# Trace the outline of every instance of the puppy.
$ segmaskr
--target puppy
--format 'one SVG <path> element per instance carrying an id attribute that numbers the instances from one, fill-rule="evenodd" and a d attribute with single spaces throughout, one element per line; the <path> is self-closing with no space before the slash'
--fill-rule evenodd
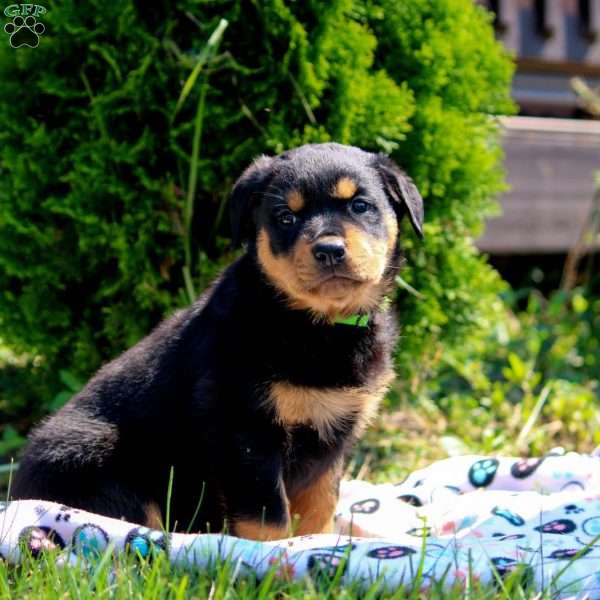
<path id="1" fill-rule="evenodd" d="M 396 337 L 395 319 L 385 301 L 399 266 L 398 221 L 406 213 L 418 235 L 422 233 L 423 202 L 413 182 L 388 158 L 338 144 L 305 145 L 275 157 L 260 156 L 242 175 L 232 191 L 231 209 L 234 238 L 245 242 L 246 250 L 192 306 L 160 324 L 150 335 L 99 371 L 79 394 L 32 432 L 14 481 L 13 497 L 45 499 L 154 527 L 167 526 L 176 531 L 227 531 L 242 537 L 264 540 L 331 530 L 343 460 L 376 410 L 393 376 L 391 355 Z M 165 524 L 168 501 L 171 523 Z"/>

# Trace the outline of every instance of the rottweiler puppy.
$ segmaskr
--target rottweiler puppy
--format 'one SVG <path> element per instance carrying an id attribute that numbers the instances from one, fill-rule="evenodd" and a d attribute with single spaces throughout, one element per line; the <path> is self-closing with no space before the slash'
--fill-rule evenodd
<path id="1" fill-rule="evenodd" d="M 333 143 L 301 146 L 275 157 L 260 156 L 239 178 L 230 196 L 234 238 L 245 242 L 245 251 L 190 308 L 177 312 L 131 349 L 100 369 L 79 394 L 32 432 L 14 481 L 12 497 L 45 499 L 154 527 L 162 526 L 170 502 L 171 530 L 214 531 L 224 528 L 240 537 L 266 539 L 328 531 L 332 524 L 343 460 L 375 412 L 393 376 L 392 353 L 396 337 L 396 319 L 385 301 L 399 267 L 398 222 L 406 213 L 419 236 L 422 232 L 423 202 L 414 184 L 388 157 Z M 170 479 L 172 493 L 166 498 Z"/>

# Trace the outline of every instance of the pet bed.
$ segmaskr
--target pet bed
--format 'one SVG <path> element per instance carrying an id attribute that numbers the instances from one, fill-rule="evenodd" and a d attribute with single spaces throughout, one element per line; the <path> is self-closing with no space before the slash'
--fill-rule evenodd
<path id="1" fill-rule="evenodd" d="M 422 589 L 439 580 L 449 587 L 470 578 L 501 585 L 502 579 L 517 568 L 533 590 L 551 589 L 555 597 L 587 595 L 600 599 L 600 456 L 554 452 L 544 457 L 524 459 L 503 457 L 464 456 L 445 459 L 413 473 L 402 483 L 377 485 L 362 481 L 343 481 L 336 517 L 336 533 L 304 536 L 270 542 L 257 542 L 220 534 L 171 534 L 44 501 L 22 500 L 0 505 L 0 557 L 17 564 L 27 551 L 36 556 L 50 548 L 59 548 L 58 560 L 64 563 L 95 560 L 110 547 L 116 552 L 133 551 L 145 557 L 163 551 L 174 564 L 201 570 L 220 559 L 234 561 L 238 572 L 254 572 L 259 579 L 274 567 L 281 576 L 294 578 L 340 576 L 344 582 L 359 582 L 367 586 L 377 581 L 389 589 L 410 585 L 418 573 Z"/>

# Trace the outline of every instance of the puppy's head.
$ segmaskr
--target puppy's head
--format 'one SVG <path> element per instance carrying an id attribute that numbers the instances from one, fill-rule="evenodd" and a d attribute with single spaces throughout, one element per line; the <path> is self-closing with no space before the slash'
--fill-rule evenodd
<path id="1" fill-rule="evenodd" d="M 407 213 L 416 232 L 422 236 L 423 204 L 420 194 L 410 179 L 387 157 L 366 152 L 357 148 L 335 144 L 305 145 L 275 157 L 260 157 L 242 175 L 233 189 L 231 201 L 232 226 L 235 241 L 247 241 L 266 277 L 282 293 L 293 308 L 306 309 L 321 317 L 346 316 L 353 313 L 369 311 L 378 305 L 397 262 L 398 221 Z"/>

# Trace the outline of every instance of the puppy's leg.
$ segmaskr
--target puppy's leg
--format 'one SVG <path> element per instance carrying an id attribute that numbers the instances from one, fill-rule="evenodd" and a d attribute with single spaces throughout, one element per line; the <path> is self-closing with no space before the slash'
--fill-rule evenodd
<path id="1" fill-rule="evenodd" d="M 339 495 L 339 483 L 341 475 L 341 462 L 330 468 L 319 477 L 290 497 L 290 512 L 294 530 L 294 535 L 303 535 L 317 533 L 328 533 L 333 532 L 333 519 Z"/>
<path id="2" fill-rule="evenodd" d="M 9 493 L 13 499 L 39 499 L 57 502 L 73 507 L 142 524 L 150 522 L 155 525 L 156 519 L 149 519 L 149 510 L 152 498 L 130 480 L 137 474 L 115 470 L 118 459 L 116 454 L 117 432 L 114 426 L 94 418 L 69 406 L 49 419 L 32 433 L 29 444 L 22 456 Z"/>
<path id="3" fill-rule="evenodd" d="M 12 499 L 41 499 L 60 503 L 67 506 L 156 528 L 160 525 L 156 504 L 142 493 L 124 482 L 108 479 L 108 475 L 100 471 L 93 476 L 92 474 L 66 470 L 62 471 L 56 470 L 52 464 L 24 460 L 19 469 L 19 476 L 10 492 Z"/>
<path id="4" fill-rule="evenodd" d="M 235 535 L 246 538 L 260 540 L 282 539 L 288 536 L 290 532 L 289 505 L 282 479 L 282 460 L 275 454 L 260 451 L 257 447 L 256 439 L 248 444 L 242 444 L 236 461 L 223 467 L 227 470 L 223 474 L 223 487 L 227 518 Z"/>
<path id="5" fill-rule="evenodd" d="M 240 480 L 240 487 L 234 491 L 230 487 L 226 499 L 228 516 L 232 522 L 234 534 L 240 537 L 258 540 L 271 540 L 282 539 L 289 536 L 290 532 L 289 504 L 285 494 L 281 479 L 271 478 L 267 479 L 261 478 L 260 484 L 253 486 L 250 480 Z"/>

